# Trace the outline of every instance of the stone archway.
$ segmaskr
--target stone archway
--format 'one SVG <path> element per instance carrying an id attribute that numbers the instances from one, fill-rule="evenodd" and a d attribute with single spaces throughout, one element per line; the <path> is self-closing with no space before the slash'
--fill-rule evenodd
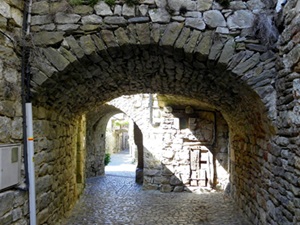
<path id="1" fill-rule="evenodd" d="M 107 129 L 107 124 L 110 119 L 115 115 L 121 113 L 125 113 L 122 110 L 112 105 L 105 104 L 100 107 L 98 107 L 93 111 L 86 114 L 87 121 L 86 150 L 86 155 L 85 170 L 87 178 L 102 175 L 104 175 L 105 171 L 104 166 L 104 155 L 108 147 L 105 134 Z M 131 126 L 129 126 L 129 132 L 132 140 L 129 147 L 131 152 L 130 153 L 132 158 L 137 161 L 137 168 L 143 169 L 143 149 L 142 136 L 141 131 L 136 133 L 137 128 L 135 123 L 131 121 Z M 141 180 L 142 176 L 138 179 Z"/>
<path id="2" fill-rule="evenodd" d="M 112 116 L 116 114 L 121 112 L 120 110 L 112 106 L 106 105 L 103 107 L 99 108 L 94 111 L 87 114 L 87 137 L 86 141 L 87 145 L 86 160 L 86 176 L 89 177 L 104 175 L 104 158 L 106 146 L 105 147 L 106 142 L 105 139 L 106 127 L 109 120 Z"/>
<path id="3" fill-rule="evenodd" d="M 271 51 L 263 53 L 247 50 L 238 51 L 238 43 L 232 38 L 220 35 L 211 31 L 200 31 L 185 27 L 180 23 L 174 22 L 167 26 L 159 25 L 155 26 L 148 23 L 132 25 L 125 29 L 121 27 L 114 31 L 106 30 L 101 30 L 99 34 L 86 35 L 76 39 L 72 36 L 66 37 L 59 47 L 38 48 L 35 53 L 41 57 L 34 57 L 32 62 L 33 72 L 33 90 L 35 94 L 34 99 L 38 105 L 51 105 L 63 114 L 73 114 L 86 111 L 88 107 L 92 108 L 97 104 L 110 100 L 123 94 L 129 94 L 139 92 L 175 93 L 199 98 L 219 108 L 223 107 L 223 111 L 232 111 L 233 105 L 242 104 L 245 112 L 253 99 L 260 98 L 264 103 L 250 109 L 258 108 L 262 109 L 266 106 L 269 118 L 273 121 L 276 116 L 274 112 L 276 95 L 272 83 L 276 73 L 274 69 L 269 67 L 273 65 L 275 58 Z M 189 89 L 190 94 L 184 93 L 183 88 Z M 215 96 L 217 92 L 222 92 L 223 96 Z M 78 87 L 76 91 L 69 89 L 74 86 Z M 77 99 L 72 103 L 67 99 Z M 141 35 L 142 31 L 148 35 Z M 97 93 L 102 93 L 101 97 Z M 253 112 L 249 116 L 257 113 Z"/>
<path id="4" fill-rule="evenodd" d="M 266 168 L 272 164 L 268 159 L 272 154 L 273 146 L 272 137 L 274 133 L 273 122 L 276 118 L 276 93 L 273 85 L 276 74 L 274 67 L 275 53 L 257 44 L 259 40 L 248 40 L 246 36 L 238 38 L 234 36 L 242 33 L 238 29 L 251 28 L 247 27 L 229 27 L 231 32 L 236 29 L 236 33 L 224 32 L 206 21 L 208 29 L 192 26 L 188 17 L 185 21 L 170 22 L 164 25 L 159 21 L 138 21 L 130 23 L 120 23 L 119 18 L 109 18 L 105 16 L 105 26 L 91 31 L 86 30 L 82 31 L 79 27 L 63 32 L 56 30 L 52 32 L 46 31 L 37 32 L 34 36 L 35 48 L 32 55 L 32 89 L 34 93 L 33 99 L 38 111 L 41 107 L 50 114 L 56 110 L 59 119 L 64 125 L 72 128 L 77 116 L 93 110 L 106 102 L 122 95 L 142 93 L 155 93 L 185 97 L 197 100 L 221 112 L 228 124 L 230 132 L 229 140 L 231 148 L 233 194 L 238 204 L 249 216 L 264 220 L 266 211 L 265 206 L 267 198 L 264 194 L 267 183 L 271 178 L 270 173 L 264 174 Z M 56 23 L 65 23 L 67 18 L 76 25 L 81 18 L 73 14 L 66 17 L 59 13 L 55 15 Z M 240 13 L 248 16 L 249 11 L 238 10 L 232 14 L 236 16 Z M 52 118 L 53 128 L 57 129 L 57 120 Z M 217 11 L 209 10 L 207 17 L 211 13 L 220 15 Z M 41 122 L 38 115 L 37 123 Z M 70 162 L 73 156 L 70 152 Z M 69 137 L 66 135 L 61 139 Z"/>
<path id="5" fill-rule="evenodd" d="M 271 84 L 266 84 L 264 78 L 275 75 L 268 70 L 261 72 L 260 76 L 253 76 L 260 66 L 265 63 L 264 58 L 271 53 L 262 54 L 248 51 L 237 52 L 226 65 L 218 61 L 213 61 L 212 54 L 220 42 L 211 42 L 211 47 L 206 55 L 195 51 L 191 54 L 173 46 L 176 38 L 185 30 L 179 22 L 168 25 L 161 39 L 156 43 L 147 45 L 137 44 L 132 45 L 110 46 L 109 40 L 121 40 L 111 31 L 102 31 L 103 36 L 91 35 L 83 36 L 77 40 L 72 37 L 67 37 L 68 48 L 61 46 L 56 50 L 52 47 L 40 50 L 45 57 L 42 64 L 33 64 L 34 67 L 39 68 L 47 63 L 52 68 L 53 74 L 47 79 L 35 88 L 37 93 L 34 97 L 34 104 L 53 109 L 66 117 L 86 112 L 91 110 L 107 101 L 124 94 L 131 94 L 144 92 L 179 95 L 197 99 L 222 112 L 229 125 L 231 135 L 229 140 L 232 150 L 232 173 L 233 191 L 236 200 L 246 199 L 238 203 L 241 207 L 260 208 L 255 198 L 263 196 L 260 184 L 265 181 L 255 181 L 262 173 L 265 160 L 260 157 L 268 153 L 267 143 L 271 144 L 268 139 L 272 134 L 272 126 L 268 117 L 273 116 L 274 102 L 274 92 Z M 198 45 L 207 45 L 206 40 L 212 40 L 212 32 L 208 31 L 201 34 L 204 39 L 199 39 Z M 78 50 L 84 53 L 80 58 L 75 59 L 75 55 Z M 196 31 L 190 31 L 192 36 L 200 37 L 200 32 Z M 150 32 L 155 32 L 149 24 L 144 24 Z M 255 188 L 248 189 L 246 188 L 255 182 Z M 118 31 L 124 33 L 129 32 L 119 27 Z M 70 62 L 66 57 L 72 57 L 76 61 Z M 225 54 L 227 47 L 219 52 Z M 106 44 L 102 49 L 99 43 Z M 39 74 L 33 74 L 33 80 Z M 230 44 L 232 47 L 232 40 L 227 40 Z M 245 68 L 252 68 L 248 71 L 244 71 Z M 247 180 L 245 174 L 250 174 Z M 146 40 L 139 40 L 139 44 Z M 191 47 L 196 50 L 196 45 Z M 61 65 L 61 61 L 67 64 Z"/>
<path id="6" fill-rule="evenodd" d="M 222 1 L 225 5 L 219 5 L 220 1 L 204 0 L 141 0 L 131 7 L 123 1 L 116 1 L 116 5 L 108 6 L 103 0 L 94 6 L 87 5 L 71 6 L 69 0 L 32 0 L 31 33 L 22 41 L 21 30 L 29 28 L 26 20 L 22 24 L 22 15 L 30 5 L 25 1 L 3 0 L 1 4 L 0 15 L 0 52 L 0 87 L 0 138 L 2 144 L 22 143 L 22 118 L 20 87 L 21 70 L 29 76 L 34 98 L 34 122 L 37 205 L 37 214 L 39 223 L 55 224 L 70 211 L 84 187 L 85 161 L 86 157 L 85 112 L 89 112 L 102 102 L 124 94 L 161 92 L 188 97 L 210 103 L 212 107 L 220 110 L 228 122 L 230 131 L 230 145 L 234 183 L 233 190 L 236 202 L 254 224 L 296 224 L 300 222 L 299 205 L 299 102 L 299 19 L 300 3 L 295 0 L 287 1 L 280 12 L 274 10 L 276 2 L 259 0 L 241 1 Z M 28 224 L 27 193 L 15 188 L 1 191 L 0 222 Z M 277 17 L 276 22 L 281 34 L 276 38 L 275 53 L 268 48 L 266 37 L 273 31 L 272 16 Z M 27 65 L 27 59 L 21 59 L 20 46 L 31 51 L 31 62 Z M 261 22 L 266 22 L 268 29 L 257 29 Z M 256 38 L 252 28 L 259 33 L 260 38 Z M 272 123 L 276 128 L 274 137 Z M 277 56 L 276 67 L 274 61 Z"/>

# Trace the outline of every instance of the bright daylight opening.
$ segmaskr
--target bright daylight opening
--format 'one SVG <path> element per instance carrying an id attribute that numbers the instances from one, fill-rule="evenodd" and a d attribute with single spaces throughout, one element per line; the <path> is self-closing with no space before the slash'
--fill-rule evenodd
<path id="1" fill-rule="evenodd" d="M 103 144 L 101 151 L 105 150 L 105 154 L 100 152 L 98 160 L 104 161 L 105 167 L 102 174 L 111 175 L 136 176 L 136 181 L 143 184 L 143 189 L 155 189 L 165 192 L 191 192 L 198 193 L 216 190 L 224 190 L 229 182 L 229 174 L 230 162 L 228 144 L 229 132 L 228 125 L 220 112 L 198 101 L 178 96 L 167 96 L 155 94 L 139 94 L 118 97 L 101 107 L 113 107 L 123 113 L 115 113 L 106 119 L 105 134 L 101 140 Z M 102 135 L 98 129 L 94 130 L 98 137 Z"/>
<path id="2" fill-rule="evenodd" d="M 125 113 L 120 113 L 111 117 L 107 123 L 105 136 L 106 136 L 105 142 L 106 144 L 104 163 L 105 163 L 105 175 L 134 175 L 136 169 L 137 163 L 137 150 L 136 146 L 134 142 L 133 126 L 133 121 L 127 117 Z"/>

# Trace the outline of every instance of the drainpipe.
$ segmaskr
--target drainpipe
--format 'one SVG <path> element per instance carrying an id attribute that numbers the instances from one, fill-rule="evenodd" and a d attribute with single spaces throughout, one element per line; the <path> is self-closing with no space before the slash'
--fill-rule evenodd
<path id="1" fill-rule="evenodd" d="M 22 70 L 21 74 L 22 96 L 22 100 L 23 122 L 23 133 L 24 155 L 24 159 L 26 178 L 26 190 L 29 190 L 29 203 L 30 221 L 30 225 L 36 225 L 36 204 L 35 181 L 34 156 L 33 130 L 32 111 L 32 105 L 30 102 L 30 73 L 28 64 L 29 52 L 29 48 L 28 48 L 25 40 L 29 37 L 30 31 L 31 16 L 32 0 L 29 0 L 26 8 L 26 3 L 24 8 L 23 29 L 23 35 L 22 58 Z"/>
<path id="2" fill-rule="evenodd" d="M 35 178 L 34 159 L 34 155 L 33 128 L 32 123 L 33 125 L 32 116 L 32 104 L 30 103 L 26 103 L 26 113 L 27 133 L 27 156 L 28 166 L 29 186 L 29 199 L 30 219 L 30 225 L 36 225 L 36 207 Z"/>

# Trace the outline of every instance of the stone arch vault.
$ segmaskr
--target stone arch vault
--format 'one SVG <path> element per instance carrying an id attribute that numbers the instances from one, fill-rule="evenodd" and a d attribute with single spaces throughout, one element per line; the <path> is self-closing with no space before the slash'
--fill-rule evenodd
<path id="1" fill-rule="evenodd" d="M 277 118 L 274 112 L 276 95 L 273 83 L 276 73 L 273 67 L 275 58 L 271 51 L 262 52 L 238 49 L 239 43 L 234 37 L 219 34 L 211 30 L 201 31 L 187 27 L 183 23 L 173 22 L 167 25 L 147 23 L 133 24 L 126 27 L 120 27 L 114 30 L 103 29 L 98 33 L 84 35 L 77 37 L 71 35 L 64 37 L 62 41 L 56 44 L 37 48 L 32 59 L 32 78 L 33 100 L 35 105 L 50 109 L 65 117 L 72 117 L 93 110 L 98 106 L 112 99 L 125 94 L 154 93 L 182 96 L 199 100 L 222 113 L 229 124 L 231 149 L 233 192 L 238 203 L 246 212 L 248 208 L 254 208 L 254 213 L 247 215 L 260 219 L 259 211 L 260 203 L 256 200 L 262 198 L 265 179 L 262 175 L 267 158 L 263 158 L 272 143 L 270 139 L 274 133 L 272 122 Z M 252 188 L 248 188 L 252 182 L 256 183 Z"/>
<path id="2" fill-rule="evenodd" d="M 275 59 L 274 55 L 270 51 L 263 53 L 247 50 L 237 51 L 238 43 L 231 37 L 224 37 L 211 31 L 202 32 L 185 27 L 183 23 L 173 22 L 166 26 L 146 23 L 129 26 L 125 29 L 121 27 L 114 31 L 108 30 L 101 30 L 99 34 L 85 35 L 77 39 L 72 36 L 65 37 L 58 47 L 36 48 L 32 64 L 33 98 L 36 104 L 46 106 L 50 105 L 62 114 L 76 114 L 124 94 L 130 94 L 143 92 L 147 93 L 177 94 L 197 98 L 212 105 L 226 114 L 232 114 L 227 121 L 249 119 L 252 125 L 256 126 L 256 132 L 269 130 L 257 117 L 261 118 L 267 124 L 266 114 L 273 121 L 276 116 L 274 112 L 276 95 L 273 84 L 276 73 L 274 69 L 269 67 Z"/>
<path id="3" fill-rule="evenodd" d="M 232 190 L 232 196 L 239 207 L 254 224 L 296 224 L 300 222 L 299 185 L 299 78 L 299 0 L 289 0 L 279 14 L 274 12 L 275 2 L 262 0 L 230 1 L 227 8 L 212 0 L 141 0 L 135 5 L 130 6 L 121 0 L 111 7 L 101 0 L 95 6 L 85 5 L 71 5 L 69 0 L 33 0 L 31 14 L 30 33 L 22 43 L 30 50 L 30 59 L 25 71 L 29 76 L 34 115 L 35 157 L 36 172 L 37 214 L 39 224 L 57 224 L 72 208 L 85 186 L 86 166 L 89 162 L 88 153 L 93 150 L 89 142 L 89 125 L 95 122 L 87 115 L 90 113 L 105 119 L 119 110 L 129 113 L 143 133 L 143 142 L 147 143 L 147 135 L 151 129 L 141 122 L 144 115 L 131 113 L 128 105 L 120 105 L 116 108 L 103 108 L 103 104 L 122 95 L 143 94 L 154 94 L 170 96 L 174 99 L 190 99 L 189 106 L 209 109 L 220 113 L 228 123 Z M 0 143 L 22 143 L 22 116 L 20 91 L 21 61 L 18 38 L 22 25 L 22 14 L 27 5 L 20 1 L 4 0 L 0 12 L 0 52 L 0 93 Z M 9 189 L 0 194 L 1 202 L 14 202 L 13 206 L 1 204 L 0 223 L 23 224 L 28 222 L 27 193 Z M 278 32 L 272 21 L 275 16 L 284 29 L 277 39 Z"/>

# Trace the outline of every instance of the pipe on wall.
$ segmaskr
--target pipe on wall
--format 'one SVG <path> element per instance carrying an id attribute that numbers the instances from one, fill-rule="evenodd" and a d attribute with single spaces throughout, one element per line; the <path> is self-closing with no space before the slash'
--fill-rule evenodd
<path id="1" fill-rule="evenodd" d="M 27 29 L 27 10 L 25 6 L 23 16 L 23 29 L 22 46 L 21 73 L 21 96 L 22 100 L 23 130 L 23 149 L 24 153 L 25 177 L 25 183 L 26 187 L 24 190 L 28 191 L 28 186 L 29 182 L 28 177 L 28 164 L 26 158 L 27 160 L 27 148 L 26 141 L 27 143 L 26 124 L 26 110 L 25 106 L 28 96 L 27 97 L 26 84 L 26 73 L 28 54 L 28 50 L 26 46 L 25 39 L 25 33 Z"/>
<path id="2" fill-rule="evenodd" d="M 23 18 L 23 26 L 22 49 L 22 65 L 21 74 L 22 102 L 23 124 L 23 137 L 24 155 L 25 173 L 26 181 L 25 179 L 26 186 L 25 190 L 29 190 L 29 201 L 30 225 L 36 225 L 36 204 L 35 181 L 34 156 L 33 132 L 32 109 L 32 105 L 30 102 L 31 95 L 30 92 L 30 81 L 29 52 L 30 51 L 26 43 L 26 40 L 30 33 L 31 16 L 32 0 L 28 0 L 27 4 L 25 4 Z"/>
<path id="3" fill-rule="evenodd" d="M 32 110 L 32 104 L 30 103 L 26 103 L 26 120 L 27 128 L 26 126 L 27 138 L 27 143 L 26 141 L 27 147 L 27 156 L 28 166 L 29 186 L 29 199 L 30 219 L 30 225 L 36 225 L 36 201 L 35 182 L 35 178 L 34 157 L 34 144 L 33 131 Z"/>

